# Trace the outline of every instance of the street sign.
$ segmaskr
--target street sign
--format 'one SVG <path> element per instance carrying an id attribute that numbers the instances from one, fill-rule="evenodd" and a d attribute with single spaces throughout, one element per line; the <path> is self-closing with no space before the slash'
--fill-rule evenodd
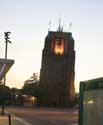
<path id="1" fill-rule="evenodd" d="M 2 79 L 9 70 L 14 63 L 14 60 L 6 59 L 0 59 L 0 80 L 2 80 Z"/>
<path id="2" fill-rule="evenodd" d="M 80 104 L 79 111 L 79 122 L 78 120 L 79 125 L 103 125 L 103 77 L 101 78 L 99 78 L 95 79 L 82 82 L 80 82 L 80 95 L 79 99 L 80 97 L 79 106 Z"/>

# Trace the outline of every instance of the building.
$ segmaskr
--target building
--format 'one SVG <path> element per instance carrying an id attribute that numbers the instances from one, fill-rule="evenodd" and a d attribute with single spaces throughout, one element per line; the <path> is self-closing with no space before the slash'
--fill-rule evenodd
<path id="1" fill-rule="evenodd" d="M 75 69 L 75 58 L 74 41 L 71 32 L 63 32 L 62 28 L 59 26 L 58 30 L 56 32 L 52 31 L 49 31 L 48 34 L 45 39 L 45 43 L 44 48 L 42 54 L 42 61 L 40 73 L 40 80 L 41 96 L 39 104 L 46 106 L 70 106 L 72 103 L 74 99 L 75 91 L 74 85 Z"/>

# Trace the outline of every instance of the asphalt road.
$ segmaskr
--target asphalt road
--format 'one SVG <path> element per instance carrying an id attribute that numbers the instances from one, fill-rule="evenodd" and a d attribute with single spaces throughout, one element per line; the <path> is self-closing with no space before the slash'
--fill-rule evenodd
<path id="1" fill-rule="evenodd" d="M 35 108 L 19 107 L 6 107 L 6 109 L 5 110 L 11 113 L 27 122 L 31 123 L 33 125 L 77 125 L 78 117 L 78 112 L 77 110 L 69 109 L 65 109 L 49 108 Z"/>

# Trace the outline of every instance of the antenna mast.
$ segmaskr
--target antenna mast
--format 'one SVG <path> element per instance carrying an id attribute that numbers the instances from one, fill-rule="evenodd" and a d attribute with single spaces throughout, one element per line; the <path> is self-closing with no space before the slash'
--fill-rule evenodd
<path id="1" fill-rule="evenodd" d="M 69 30 L 71 33 L 72 22 L 70 22 L 69 26 Z"/>
<path id="2" fill-rule="evenodd" d="M 51 25 L 51 21 L 49 21 L 49 26 L 48 31 L 50 31 Z"/>
<path id="3" fill-rule="evenodd" d="M 57 31 L 60 32 L 64 31 L 63 30 L 63 28 L 61 28 L 61 20 L 59 16 L 59 26 Z"/>

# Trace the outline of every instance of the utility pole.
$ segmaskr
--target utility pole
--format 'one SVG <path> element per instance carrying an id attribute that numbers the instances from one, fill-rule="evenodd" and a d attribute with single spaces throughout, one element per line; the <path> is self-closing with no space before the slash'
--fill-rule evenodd
<path id="1" fill-rule="evenodd" d="M 6 42 L 5 49 L 5 61 L 7 58 L 7 48 L 8 50 L 7 46 L 8 48 L 8 43 L 12 43 L 10 40 L 9 34 L 10 36 L 11 32 L 4 32 L 5 38 L 5 44 Z M 5 99 L 4 100 L 4 101 L 2 105 L 2 115 L 4 115 L 4 111 Z M 6 78 L 6 74 L 4 77 L 4 87 L 3 87 L 5 90 Z"/>

